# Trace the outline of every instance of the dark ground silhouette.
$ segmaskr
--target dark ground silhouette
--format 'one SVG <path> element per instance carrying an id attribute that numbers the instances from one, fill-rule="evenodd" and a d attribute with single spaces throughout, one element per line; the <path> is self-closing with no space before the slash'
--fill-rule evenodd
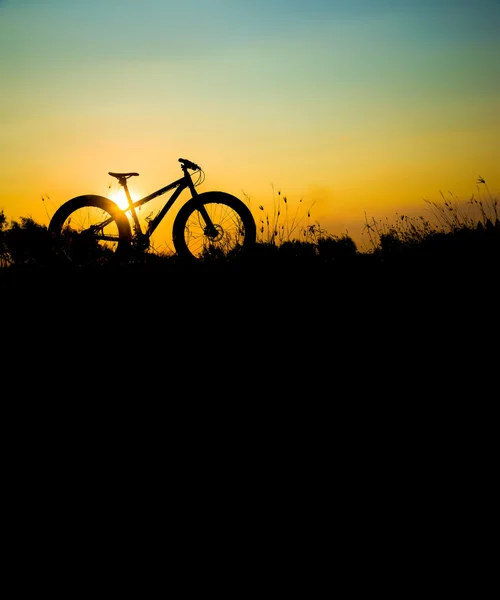
<path id="1" fill-rule="evenodd" d="M 116 267 L 108 265 L 79 268 L 53 261 L 47 246 L 46 229 L 28 218 L 0 231 L 3 254 L 10 258 L 10 265 L 0 268 L 0 306 L 5 325 L 12 331 L 21 326 L 25 329 L 45 327 L 51 340 L 80 338 L 88 340 L 109 335 L 109 323 L 115 323 L 119 332 L 130 331 L 139 346 L 162 335 L 167 341 L 178 328 L 186 327 L 205 349 L 240 343 L 247 347 L 249 340 L 261 347 L 301 344 L 318 348 L 326 339 L 328 346 L 340 339 L 356 339 L 359 346 L 400 338 L 404 330 L 428 345 L 439 331 L 463 331 L 472 320 L 479 328 L 483 319 L 487 328 L 498 321 L 498 283 L 500 260 L 500 225 L 433 235 L 418 244 L 405 244 L 388 236 L 383 247 L 372 253 L 361 253 L 347 240 L 332 239 L 323 244 L 285 243 L 278 247 L 259 243 L 252 254 L 241 260 L 188 264 L 173 257 L 147 255 L 147 259 Z M 76 315 L 87 325 L 76 328 Z M 150 333 L 143 338 L 138 331 Z"/>

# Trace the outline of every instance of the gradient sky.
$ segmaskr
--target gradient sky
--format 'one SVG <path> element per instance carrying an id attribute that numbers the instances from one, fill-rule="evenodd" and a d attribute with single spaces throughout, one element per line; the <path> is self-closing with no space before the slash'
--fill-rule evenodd
<path id="1" fill-rule="evenodd" d="M 349 233 L 360 246 L 365 216 L 391 220 L 398 214 L 426 214 L 424 199 L 440 201 L 440 190 L 466 200 L 476 191 L 476 179 L 480 174 L 495 193 L 500 187 L 500 0 L 147 0 L 0 0 L 0 207 L 10 221 L 29 215 L 42 225 L 63 201 L 84 193 L 113 194 L 117 187 L 107 171 L 138 171 L 141 175 L 129 183 L 139 198 L 181 176 L 177 159 L 183 156 L 201 164 L 207 175 L 201 190 L 220 189 L 248 199 L 257 220 L 274 209 L 273 190 L 287 197 L 290 211 L 297 207 L 300 217 L 310 208 L 311 218 L 332 234 Z M 157 248 L 170 245 L 167 230 L 160 229 L 154 242 Z"/>

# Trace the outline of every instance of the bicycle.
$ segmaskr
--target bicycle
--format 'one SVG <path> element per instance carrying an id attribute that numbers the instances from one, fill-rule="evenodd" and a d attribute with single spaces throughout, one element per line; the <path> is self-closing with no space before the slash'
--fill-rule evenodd
<path id="1" fill-rule="evenodd" d="M 138 200 L 133 201 L 127 184 L 128 178 L 140 175 L 135 172 L 120 173 L 109 172 L 124 189 L 128 204 L 124 209 L 111 199 L 97 195 L 81 195 L 65 202 L 56 211 L 50 221 L 48 229 L 54 253 L 79 266 L 94 264 L 124 263 L 129 261 L 131 257 L 149 251 L 152 234 L 185 189 L 190 190 L 191 196 L 179 210 L 173 221 L 172 239 L 177 257 L 193 262 L 199 262 L 206 258 L 225 259 L 249 251 L 256 242 L 256 225 L 251 211 L 239 198 L 225 192 L 217 191 L 197 192 L 196 187 L 204 181 L 205 175 L 200 166 L 188 159 L 178 158 L 184 176 Z M 144 231 L 141 226 L 136 209 L 173 189 L 173 192 L 155 217 L 148 220 Z M 197 173 L 197 180 L 193 177 Z"/>

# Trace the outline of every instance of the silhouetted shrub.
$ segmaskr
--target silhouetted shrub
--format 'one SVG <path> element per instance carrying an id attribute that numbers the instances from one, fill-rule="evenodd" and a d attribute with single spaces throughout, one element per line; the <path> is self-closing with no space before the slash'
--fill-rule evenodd
<path id="1" fill-rule="evenodd" d="M 23 264 L 44 264 L 48 258 L 50 249 L 47 227 L 36 223 L 31 217 L 21 217 L 21 223 L 13 221 L 8 229 L 3 232 L 3 241 L 9 253 L 11 262 L 18 265 Z"/>
<path id="2" fill-rule="evenodd" d="M 4 267 L 11 264 L 11 258 L 9 250 L 7 245 L 6 238 L 6 230 L 7 221 L 3 210 L 0 210 L 0 267 Z"/>
<path id="3" fill-rule="evenodd" d="M 353 239 L 345 234 L 341 236 L 332 236 L 319 238 L 316 244 L 317 253 L 320 258 L 327 261 L 342 261 L 354 259 L 358 252 L 357 247 Z"/>
<path id="4" fill-rule="evenodd" d="M 316 258 L 316 249 L 315 244 L 297 240 L 283 241 L 278 248 L 278 254 L 280 258 L 288 260 L 291 259 L 310 260 Z"/>

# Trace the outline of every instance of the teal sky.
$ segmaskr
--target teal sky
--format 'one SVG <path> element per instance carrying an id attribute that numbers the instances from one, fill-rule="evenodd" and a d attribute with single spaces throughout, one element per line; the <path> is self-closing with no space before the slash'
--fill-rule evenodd
<path id="1" fill-rule="evenodd" d="M 145 0 L 136 3 L 129 0 L 0 0 L 0 73 L 3 87 L 0 97 L 0 206 L 10 219 L 29 214 L 41 222 L 48 220 L 39 197 L 47 193 L 56 204 L 86 191 L 107 195 L 109 170 L 135 170 L 141 173 L 138 192 L 143 196 L 178 176 L 177 157 L 185 156 L 203 165 L 207 174 L 205 189 L 224 189 L 241 197 L 244 191 L 258 205 L 271 201 L 271 183 L 289 195 L 315 204 L 316 217 L 334 233 L 357 228 L 367 212 L 390 216 L 401 209 L 422 206 L 422 198 L 437 195 L 440 188 L 469 197 L 479 173 L 500 190 L 500 167 L 495 155 L 500 137 L 500 2 L 496 0 L 265 0 Z"/>

